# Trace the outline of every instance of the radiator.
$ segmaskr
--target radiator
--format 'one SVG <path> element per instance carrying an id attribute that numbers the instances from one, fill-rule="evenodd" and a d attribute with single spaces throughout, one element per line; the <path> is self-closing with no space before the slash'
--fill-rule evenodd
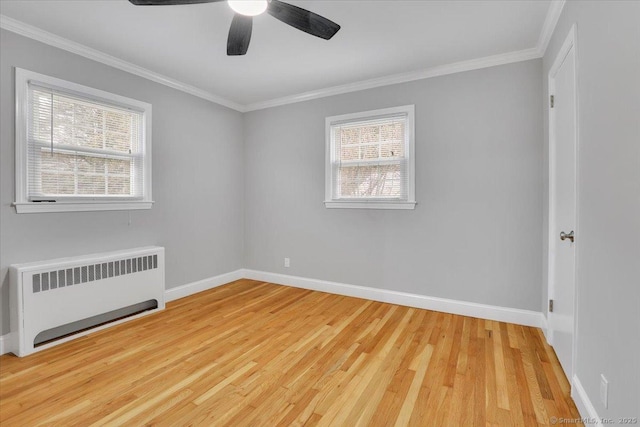
<path id="1" fill-rule="evenodd" d="M 164 309 L 164 247 L 145 247 L 128 250 L 14 265 L 10 266 L 10 319 L 12 352 L 19 356 L 24 356 L 90 333 L 103 328 Z"/>

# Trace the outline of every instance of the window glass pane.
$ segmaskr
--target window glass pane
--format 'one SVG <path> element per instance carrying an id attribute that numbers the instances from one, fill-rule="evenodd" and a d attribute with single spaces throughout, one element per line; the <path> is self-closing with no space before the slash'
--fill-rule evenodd
<path id="1" fill-rule="evenodd" d="M 105 148 L 109 150 L 122 152 L 129 153 L 131 149 L 131 136 L 130 132 L 126 133 L 122 133 L 107 131 L 105 141 Z"/>
<path id="2" fill-rule="evenodd" d="M 104 132 L 100 129 L 85 127 L 76 125 L 73 130 L 74 138 L 73 136 L 72 144 L 80 147 L 89 148 L 100 149 L 104 148 Z M 54 134 L 54 139 L 54 143 L 60 143 L 55 137 L 58 136 Z"/>
<path id="3" fill-rule="evenodd" d="M 84 155 L 76 155 L 77 172 L 84 173 L 88 172 L 92 173 L 105 174 L 105 159 L 102 158 Z"/>
<path id="4" fill-rule="evenodd" d="M 76 125 L 80 125 L 86 128 L 102 129 L 104 118 L 104 112 L 100 107 L 78 102 L 74 103 L 74 121 Z M 64 98 L 59 95 L 54 95 L 54 99 Z"/>
<path id="5" fill-rule="evenodd" d="M 381 157 L 386 158 L 404 158 L 404 144 L 400 142 L 396 143 L 389 143 L 381 144 Z"/>
<path id="6" fill-rule="evenodd" d="M 366 165 L 344 166 L 340 168 L 339 182 L 341 198 L 399 198 L 402 194 L 402 183 L 401 168 L 400 164 L 390 164 L 386 165 Z"/>
<path id="7" fill-rule="evenodd" d="M 355 144 L 359 143 L 359 128 L 342 128 L 340 130 L 341 144 Z"/>
<path id="8" fill-rule="evenodd" d="M 109 174 L 123 174 L 128 176 L 130 171 L 130 166 L 131 162 L 130 160 L 114 159 L 107 159 L 107 170 Z"/>
<path id="9" fill-rule="evenodd" d="M 52 103 L 53 99 L 51 94 L 41 91 L 35 90 L 30 93 L 31 109 L 31 115 L 29 125 L 30 137 L 35 140 L 47 143 L 51 143 L 51 119 Z"/>
<path id="10" fill-rule="evenodd" d="M 41 166 L 44 171 L 68 172 L 73 173 L 75 169 L 75 155 L 71 154 L 58 153 L 45 150 L 40 151 Z"/>
<path id="11" fill-rule="evenodd" d="M 111 111 L 106 112 L 106 130 L 112 132 L 125 133 L 129 133 L 131 129 L 132 122 L 130 114 Z"/>
<path id="12" fill-rule="evenodd" d="M 379 146 L 377 145 L 368 145 L 364 146 L 361 146 L 361 158 L 364 159 L 378 159 L 379 157 Z"/>
<path id="13" fill-rule="evenodd" d="M 380 135 L 380 126 L 365 126 L 360 128 L 361 135 L 360 140 L 361 143 L 372 142 L 378 142 Z"/>
<path id="14" fill-rule="evenodd" d="M 86 194 L 105 195 L 105 189 L 106 177 L 103 175 L 92 175 L 78 174 L 78 194 Z"/>
<path id="15" fill-rule="evenodd" d="M 54 133 L 53 135 L 54 143 L 68 145 L 72 145 L 74 140 L 74 107 L 73 103 L 65 101 L 66 100 L 54 97 L 54 110 L 53 117 Z M 47 139 L 51 137 L 48 135 Z"/>
<path id="16" fill-rule="evenodd" d="M 372 124 L 368 123 L 360 126 L 353 124 L 337 127 L 334 142 L 339 150 L 339 157 L 341 161 L 346 161 L 360 159 L 405 158 L 405 146 L 404 121 L 393 121 L 385 120 L 378 124 Z"/>
<path id="17" fill-rule="evenodd" d="M 120 194 L 125 195 L 130 193 L 130 180 L 128 176 L 108 176 L 108 193 L 115 195 Z"/>
<path id="18" fill-rule="evenodd" d="M 131 159 L 104 158 L 87 155 L 54 151 L 53 153 L 48 149 L 39 149 L 40 181 L 43 194 L 54 195 L 85 194 L 108 195 L 131 195 Z M 76 183 L 79 187 L 75 190 Z"/>
<path id="19" fill-rule="evenodd" d="M 75 193 L 74 175 L 70 173 L 54 172 L 46 171 L 41 174 L 42 187 L 44 194 L 61 195 L 69 195 Z"/>
<path id="20" fill-rule="evenodd" d="M 341 146 L 341 160 L 355 160 L 359 159 L 359 147 L 356 145 L 349 145 L 345 146 Z"/>
<path id="21" fill-rule="evenodd" d="M 380 127 L 381 134 L 381 139 L 385 141 L 396 140 L 400 140 L 404 138 L 403 130 L 404 126 L 400 123 L 396 122 L 396 123 L 385 124 Z"/>

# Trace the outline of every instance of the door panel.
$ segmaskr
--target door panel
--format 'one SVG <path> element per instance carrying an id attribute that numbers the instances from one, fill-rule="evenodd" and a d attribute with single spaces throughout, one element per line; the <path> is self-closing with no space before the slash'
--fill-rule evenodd
<path id="1" fill-rule="evenodd" d="M 576 109 L 575 50 L 572 45 L 555 75 L 551 76 L 554 96 L 550 127 L 552 133 L 550 151 L 550 283 L 549 295 L 553 302 L 553 312 L 548 313 L 549 328 L 553 337 L 552 345 L 568 378 L 572 376 L 575 286 L 575 244 L 568 239 L 560 240 L 560 233 L 575 231 L 576 221 Z"/>

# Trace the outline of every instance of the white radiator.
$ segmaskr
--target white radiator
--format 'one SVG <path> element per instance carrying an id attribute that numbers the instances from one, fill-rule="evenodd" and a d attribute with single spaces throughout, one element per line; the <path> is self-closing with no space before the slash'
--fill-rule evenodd
<path id="1" fill-rule="evenodd" d="M 164 309 L 164 247 L 145 247 L 128 250 L 15 265 L 10 266 L 10 321 L 13 352 L 19 356 L 24 356 L 115 324 Z M 125 310 L 145 311 L 123 319 Z M 109 316 L 119 319 L 110 323 L 105 323 Z M 56 333 L 64 336 L 53 341 Z M 37 341 L 50 341 L 36 346 Z M 101 325 L 90 329 L 86 328 L 97 324 Z"/>

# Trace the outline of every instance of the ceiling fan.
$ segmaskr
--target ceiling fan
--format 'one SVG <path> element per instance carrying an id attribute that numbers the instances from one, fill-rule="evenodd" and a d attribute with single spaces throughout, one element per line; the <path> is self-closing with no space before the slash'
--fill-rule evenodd
<path id="1" fill-rule="evenodd" d="M 234 56 L 246 54 L 252 34 L 253 17 L 266 12 L 277 19 L 297 29 L 326 40 L 331 39 L 339 30 L 341 26 L 328 19 L 302 8 L 278 0 L 128 0 L 133 4 L 139 6 L 175 5 L 221 2 L 227 1 L 228 5 L 236 12 L 229 31 L 227 43 L 227 55 Z"/>

